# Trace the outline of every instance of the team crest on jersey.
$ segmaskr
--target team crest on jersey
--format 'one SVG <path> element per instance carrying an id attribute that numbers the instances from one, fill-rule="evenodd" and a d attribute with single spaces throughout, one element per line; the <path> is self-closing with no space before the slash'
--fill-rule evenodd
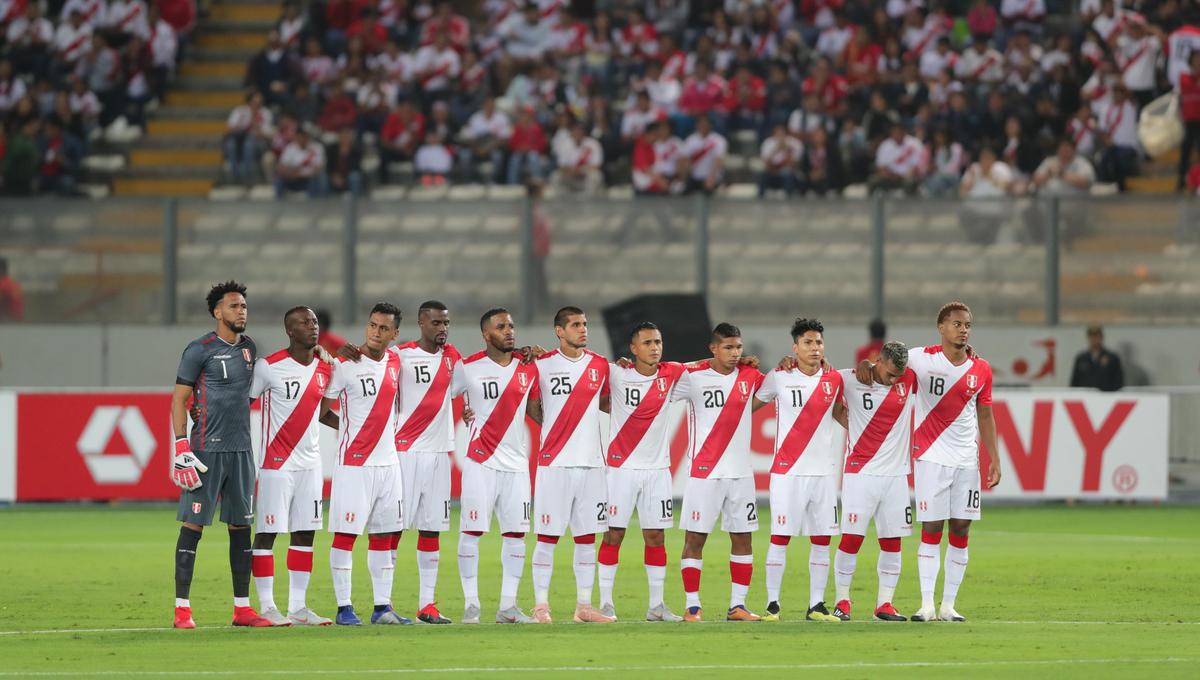
<path id="1" fill-rule="evenodd" d="M 833 396 L 833 389 L 831 384 L 827 382 L 823 382 L 821 383 L 823 391 L 827 396 Z"/>
<path id="2" fill-rule="evenodd" d="M 967 386 L 970 390 L 974 390 L 978 383 L 977 376 L 972 374 L 967 374 Z"/>
<path id="3" fill-rule="evenodd" d="M 598 382 L 599 378 L 599 374 L 598 370 L 593 368 L 589 368 L 588 373 L 589 377 L 592 382 Z"/>
<path id="4" fill-rule="evenodd" d="M 658 388 L 660 392 L 666 392 L 667 388 L 667 382 L 665 378 L 660 377 L 655 381 Z"/>
<path id="5" fill-rule="evenodd" d="M 398 369 L 388 369 L 388 373 L 393 381 L 398 381 Z"/>
<path id="6" fill-rule="evenodd" d="M 243 356 L 246 362 L 252 362 L 253 360 L 250 350 L 247 348 L 243 348 L 242 351 Z"/>
<path id="7" fill-rule="evenodd" d="M 900 383 L 896 383 L 895 388 L 896 392 L 901 399 L 905 398 L 907 390 L 906 384 Z"/>
<path id="8" fill-rule="evenodd" d="M 317 384 L 320 389 L 324 390 L 325 386 L 325 381 L 324 376 L 319 373 L 316 376 Z"/>
<path id="9" fill-rule="evenodd" d="M 692 520 L 695 521 L 699 521 L 701 517 L 701 515 L 700 511 L 693 511 L 692 514 Z"/>
<path id="10" fill-rule="evenodd" d="M 355 521 L 356 516 L 354 512 L 345 512 L 345 518 L 346 522 L 351 523 Z"/>
<path id="11" fill-rule="evenodd" d="M 924 512 L 928 510 L 928 505 L 927 501 L 924 501 L 924 500 L 919 502 L 919 507 L 920 511 Z"/>
<path id="12" fill-rule="evenodd" d="M 550 524 L 551 520 L 551 514 L 541 514 L 541 522 L 544 526 Z"/>
<path id="13" fill-rule="evenodd" d="M 468 516 L 470 520 L 474 521 L 478 520 L 478 514 L 479 514 L 477 510 L 472 510 L 468 512 Z"/>
<path id="14" fill-rule="evenodd" d="M 272 526 L 276 523 L 276 519 L 275 515 L 269 514 L 264 516 L 264 523 L 268 526 Z"/>
<path id="15" fill-rule="evenodd" d="M 855 513 L 850 513 L 847 515 L 847 519 L 850 524 L 856 524 L 859 516 Z"/>
<path id="16" fill-rule="evenodd" d="M 744 396 L 749 396 L 749 387 L 747 382 L 743 381 L 738 381 L 737 385 L 739 389 Z"/>
<path id="17" fill-rule="evenodd" d="M 202 508 L 202 504 L 199 502 L 192 502 L 192 510 L 194 514 L 199 514 Z"/>
<path id="18" fill-rule="evenodd" d="M 448 371 L 452 371 L 453 367 L 451 358 L 447 357 L 444 360 L 447 370 Z"/>
<path id="19" fill-rule="evenodd" d="M 776 517 L 776 524 L 783 526 L 787 525 L 787 520 L 786 515 L 780 515 Z"/>
<path id="20" fill-rule="evenodd" d="M 518 372 L 517 377 L 520 386 L 523 390 L 528 387 L 528 376 L 524 373 Z"/>

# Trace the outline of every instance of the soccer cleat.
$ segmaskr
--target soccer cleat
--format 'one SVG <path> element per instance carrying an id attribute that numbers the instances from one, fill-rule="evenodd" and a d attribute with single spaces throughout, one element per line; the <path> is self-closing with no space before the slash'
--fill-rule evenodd
<path id="1" fill-rule="evenodd" d="M 908 619 L 897 612 L 894 607 L 890 602 L 886 602 L 875 609 L 875 617 L 880 620 L 902 622 Z"/>
<path id="2" fill-rule="evenodd" d="M 683 617 L 683 621 L 688 622 L 698 622 L 702 621 L 702 607 L 697 606 L 687 608 Z"/>
<path id="3" fill-rule="evenodd" d="M 810 621 L 829 622 L 840 622 L 842 619 L 828 611 L 824 602 L 820 602 L 807 610 L 806 615 L 806 619 Z"/>
<path id="4" fill-rule="evenodd" d="M 347 605 L 338 607 L 334 622 L 338 625 L 351 625 L 355 626 L 362 625 L 361 619 L 359 618 L 352 605 Z"/>
<path id="5" fill-rule="evenodd" d="M 451 620 L 441 615 L 440 611 L 436 608 L 436 601 L 428 604 L 417 613 L 417 618 L 421 623 L 443 625 L 451 623 Z"/>
<path id="6" fill-rule="evenodd" d="M 496 624 L 530 624 L 539 622 L 528 616 L 516 606 L 514 606 L 496 613 Z"/>
<path id="7" fill-rule="evenodd" d="M 937 615 L 932 605 L 925 607 L 923 607 L 916 612 L 910 617 L 910 621 L 917 622 L 931 622 L 939 620 Z"/>
<path id="8" fill-rule="evenodd" d="M 729 609 L 727 613 L 727 621 L 762 621 L 761 617 L 747 610 L 744 605 L 738 605 Z"/>
<path id="9" fill-rule="evenodd" d="M 532 616 L 536 623 L 541 624 L 548 624 L 552 623 L 552 620 L 548 604 L 537 604 L 532 611 Z"/>
<path id="10" fill-rule="evenodd" d="M 600 609 L 599 608 L 600 613 L 616 621 L 617 619 L 617 615 L 615 612 L 615 606 L 611 603 L 607 603 L 602 605 Z"/>
<path id="11" fill-rule="evenodd" d="M 950 606 L 943 604 L 940 610 L 939 615 L 940 620 L 954 622 L 965 622 L 966 618 L 961 615 L 954 610 L 953 606 Z"/>
<path id="12" fill-rule="evenodd" d="M 371 623 L 379 625 L 409 625 L 413 624 L 413 620 L 400 616 L 389 604 L 385 609 L 374 611 L 371 616 Z"/>
<path id="13" fill-rule="evenodd" d="M 835 609 L 832 615 L 839 619 L 841 621 L 847 621 L 851 620 L 851 604 L 849 600 L 841 600 L 836 603 Z"/>
<path id="14" fill-rule="evenodd" d="M 465 608 L 461 623 L 466 624 L 480 624 L 480 609 L 478 605 L 474 604 L 468 604 Z"/>
<path id="15" fill-rule="evenodd" d="M 244 627 L 270 627 L 273 625 L 271 621 L 261 616 L 251 607 L 235 607 L 231 622 L 233 626 Z"/>
<path id="16" fill-rule="evenodd" d="M 574 623 L 613 623 L 615 619 L 605 615 L 590 604 L 578 604 L 573 616 Z"/>
<path id="17" fill-rule="evenodd" d="M 761 616 L 761 620 L 769 622 L 778 622 L 780 619 L 779 613 L 780 615 L 781 608 L 777 601 L 772 601 L 767 605 L 766 614 Z"/>
<path id="18" fill-rule="evenodd" d="M 190 607 L 175 607 L 174 616 L 174 622 L 173 627 L 179 629 L 194 629 L 196 625 L 193 619 Z"/>
<path id="19" fill-rule="evenodd" d="M 281 613 L 276 607 L 272 607 L 261 612 L 261 617 L 267 619 L 273 627 L 286 627 L 292 625 L 292 621 Z"/>
<path id="20" fill-rule="evenodd" d="M 682 622 L 684 619 L 670 610 L 664 603 L 660 604 L 648 610 L 645 617 L 647 621 L 654 622 Z"/>
<path id="21" fill-rule="evenodd" d="M 287 617 L 293 624 L 303 626 L 327 626 L 332 625 L 333 621 L 329 618 L 318 615 L 311 609 L 306 607 L 295 612 L 290 612 Z"/>

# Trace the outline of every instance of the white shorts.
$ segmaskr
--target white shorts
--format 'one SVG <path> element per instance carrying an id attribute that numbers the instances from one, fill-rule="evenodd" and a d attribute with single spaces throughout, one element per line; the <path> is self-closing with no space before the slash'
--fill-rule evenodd
<path id="1" fill-rule="evenodd" d="M 978 520 L 981 516 L 980 501 L 980 471 L 976 468 L 960 468 L 948 467 L 935 462 L 918 460 L 914 464 L 914 487 L 917 506 L 917 521 L 940 521 L 950 519 Z"/>
<path id="2" fill-rule="evenodd" d="M 641 529 L 668 529 L 673 527 L 673 501 L 672 478 L 669 469 L 629 469 L 610 467 L 606 469 L 607 480 L 609 526 L 626 529 L 636 508 Z"/>
<path id="3" fill-rule="evenodd" d="M 501 533 L 525 533 L 529 531 L 531 506 L 530 497 L 530 479 L 527 471 L 516 472 L 495 470 L 466 457 L 463 464 L 461 481 L 460 512 L 460 532 L 488 532 L 491 527 L 491 518 L 494 511 Z"/>
<path id="4" fill-rule="evenodd" d="M 707 534 L 711 532 L 718 516 L 721 518 L 721 530 L 731 533 L 746 533 L 758 530 L 758 522 L 755 483 L 753 477 L 709 479 L 689 477 L 683 498 L 683 513 L 679 528 L 692 532 Z"/>
<path id="5" fill-rule="evenodd" d="M 400 468 L 398 464 L 384 466 L 352 466 L 340 465 L 335 468 L 331 490 L 329 531 L 333 532 L 360 535 L 365 531 L 370 534 L 392 533 L 404 530 L 403 488 L 400 477 Z"/>
<path id="6" fill-rule="evenodd" d="M 450 528 L 450 508 L 451 490 L 450 453 L 418 452 L 398 452 L 404 491 L 404 509 L 406 528 L 422 531 L 447 532 Z"/>
<path id="7" fill-rule="evenodd" d="M 839 534 L 837 494 L 837 475 L 816 476 L 771 474 L 770 483 L 771 534 L 783 536 L 829 536 Z"/>
<path id="8" fill-rule="evenodd" d="M 323 478 L 322 469 L 318 466 L 307 470 L 259 470 L 257 484 L 255 533 L 286 533 L 300 531 L 313 531 L 322 529 L 322 496 Z"/>
<path id="9" fill-rule="evenodd" d="M 844 474 L 842 484 L 842 516 L 841 529 L 844 534 L 865 535 L 868 523 L 874 519 L 877 537 L 884 538 L 906 537 L 912 534 L 912 513 L 906 476 L 881 476 L 858 474 Z"/>
<path id="10" fill-rule="evenodd" d="M 573 536 L 593 534 L 605 531 L 608 527 L 607 502 L 607 487 L 603 468 L 559 467 L 544 467 L 538 466 L 534 494 L 534 507 L 536 519 L 536 532 L 543 535 L 563 536 L 568 526 Z"/>

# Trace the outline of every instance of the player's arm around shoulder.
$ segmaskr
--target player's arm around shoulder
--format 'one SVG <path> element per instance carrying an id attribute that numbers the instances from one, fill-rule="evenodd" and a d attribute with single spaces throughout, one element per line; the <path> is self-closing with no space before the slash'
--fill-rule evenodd
<path id="1" fill-rule="evenodd" d="M 783 372 L 777 368 L 764 376 L 758 386 L 752 401 L 752 412 L 756 411 L 765 406 L 773 402 L 778 391 L 776 386 L 777 376 Z"/>

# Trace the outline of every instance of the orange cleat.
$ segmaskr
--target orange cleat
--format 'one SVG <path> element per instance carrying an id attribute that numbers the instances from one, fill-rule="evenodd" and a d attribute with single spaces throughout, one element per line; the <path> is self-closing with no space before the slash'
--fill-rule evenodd
<path id="1" fill-rule="evenodd" d="M 727 621 L 748 621 L 750 622 L 761 621 L 761 617 L 747 610 L 744 605 L 738 605 L 729 609 L 727 615 Z"/>
<path id="2" fill-rule="evenodd" d="M 195 629 L 196 625 L 193 619 L 190 607 L 175 607 L 173 627 L 179 629 Z"/>
<path id="3" fill-rule="evenodd" d="M 232 619 L 232 625 L 240 627 L 272 627 L 271 621 L 261 616 L 251 607 L 235 607 Z"/>
<path id="4" fill-rule="evenodd" d="M 699 607 L 688 607 L 685 611 L 683 618 L 683 621 L 688 622 L 698 622 L 702 621 L 702 609 Z"/>
<path id="5" fill-rule="evenodd" d="M 612 623 L 616 621 L 615 617 L 610 617 L 603 614 L 590 604 L 582 604 L 577 604 L 573 619 L 575 623 Z"/>

